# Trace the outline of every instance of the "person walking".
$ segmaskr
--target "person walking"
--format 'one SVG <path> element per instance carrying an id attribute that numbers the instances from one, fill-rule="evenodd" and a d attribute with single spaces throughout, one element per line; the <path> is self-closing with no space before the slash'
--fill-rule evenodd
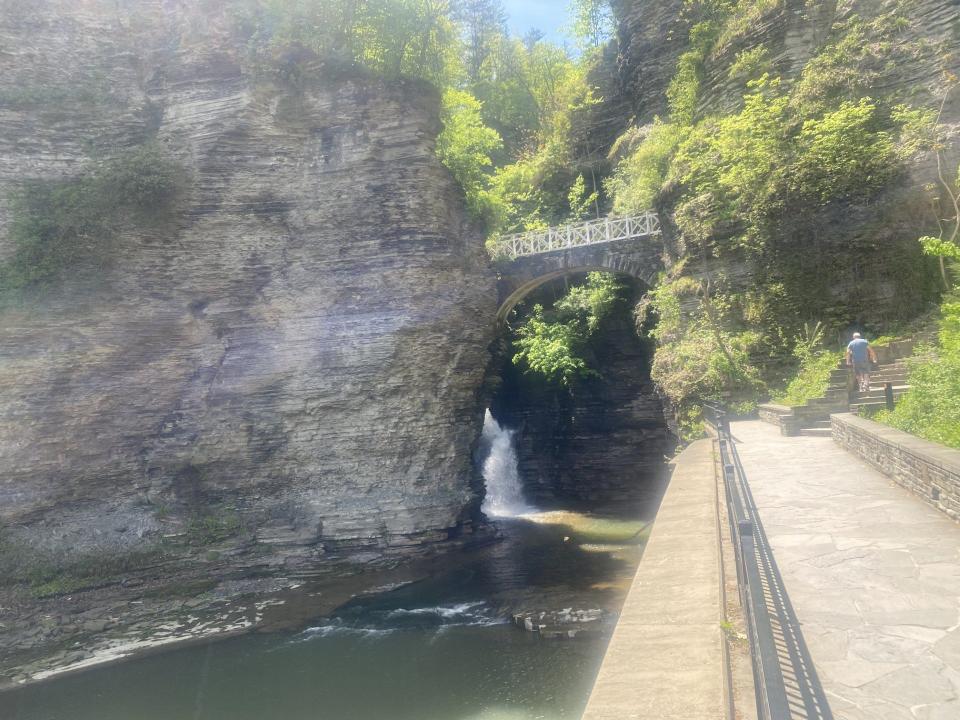
<path id="1" fill-rule="evenodd" d="M 866 339 L 862 338 L 861 333 L 854 333 L 852 341 L 848 344 L 846 354 L 846 363 L 848 367 L 852 367 L 857 381 L 859 392 L 868 392 L 870 388 L 870 375 L 872 364 L 878 362 L 875 352 Z"/>

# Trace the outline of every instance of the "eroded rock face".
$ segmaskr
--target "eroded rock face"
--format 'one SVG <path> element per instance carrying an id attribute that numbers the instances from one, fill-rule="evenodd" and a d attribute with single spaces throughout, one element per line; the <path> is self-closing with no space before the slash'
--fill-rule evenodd
<path id="1" fill-rule="evenodd" d="M 29 548 L 64 562 L 99 554 L 139 552 L 182 538 L 187 546 L 256 547 L 262 561 L 296 567 L 332 554 L 370 560 L 469 531 L 477 497 L 470 453 L 483 421 L 476 394 L 488 360 L 497 298 L 479 234 L 467 223 L 459 190 L 434 154 L 439 102 L 436 92 L 419 83 L 387 82 L 355 72 L 324 70 L 296 89 L 250 80 L 217 3 L 207 3 L 205 25 L 177 3 L 42 2 L 16 13 L 10 1 L 0 14 L 4 99 L 0 114 L 0 196 L 30 178 L 58 179 L 80 172 L 102 153 L 154 139 L 184 166 L 186 191 L 171 219 L 148 226 L 124 222 L 109 257 L 68 270 L 56 283 L 0 310 L 0 514 L 6 547 Z M 11 205 L 1 206 L 0 258 L 10 255 Z M 74 90 L 93 87 L 81 102 Z"/>

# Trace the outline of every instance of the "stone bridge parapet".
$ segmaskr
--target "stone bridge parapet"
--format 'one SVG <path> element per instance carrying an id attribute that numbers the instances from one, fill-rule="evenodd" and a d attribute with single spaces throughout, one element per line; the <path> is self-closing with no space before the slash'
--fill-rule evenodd
<path id="1" fill-rule="evenodd" d="M 651 287 L 655 284 L 658 275 L 664 268 L 662 242 L 658 234 L 649 236 L 582 246 L 518 257 L 514 260 L 505 260 L 495 263 L 499 276 L 498 287 L 499 299 L 498 322 L 504 322 L 516 305 L 531 292 L 545 283 L 557 278 L 582 272 L 599 271 L 628 275 Z"/>

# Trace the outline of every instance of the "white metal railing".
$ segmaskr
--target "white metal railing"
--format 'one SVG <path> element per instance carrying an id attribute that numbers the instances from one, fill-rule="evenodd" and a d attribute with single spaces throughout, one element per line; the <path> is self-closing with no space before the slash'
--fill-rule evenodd
<path id="1" fill-rule="evenodd" d="M 507 236 L 499 239 L 495 245 L 494 255 L 512 260 L 516 258 L 572 248 L 661 234 L 659 218 L 652 210 L 635 216 L 618 218 L 610 217 Z"/>

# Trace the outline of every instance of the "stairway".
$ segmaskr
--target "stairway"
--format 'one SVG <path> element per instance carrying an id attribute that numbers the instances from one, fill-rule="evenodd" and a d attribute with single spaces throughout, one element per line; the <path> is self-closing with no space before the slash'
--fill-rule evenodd
<path id="1" fill-rule="evenodd" d="M 912 340 L 903 340 L 875 348 L 880 365 L 871 375 L 871 387 L 869 392 L 861 393 L 856 391 L 852 374 L 843 361 L 832 371 L 828 387 L 823 396 L 809 400 L 802 406 L 790 407 L 770 403 L 758 406 L 760 419 L 779 426 L 782 434 L 790 436 L 831 436 L 830 415 L 843 412 L 872 413 L 886 406 L 885 385 L 889 382 L 893 384 L 894 398 L 898 398 L 908 390 L 906 359 L 912 355 L 916 343 Z"/>
<path id="2" fill-rule="evenodd" d="M 885 387 L 887 383 L 892 383 L 894 400 L 899 399 L 909 388 L 907 381 L 907 369 L 904 360 L 897 360 L 892 363 L 880 366 L 877 371 L 871 373 L 871 383 L 869 392 L 854 392 L 849 405 L 850 411 L 856 414 L 870 414 L 886 407 Z"/>

